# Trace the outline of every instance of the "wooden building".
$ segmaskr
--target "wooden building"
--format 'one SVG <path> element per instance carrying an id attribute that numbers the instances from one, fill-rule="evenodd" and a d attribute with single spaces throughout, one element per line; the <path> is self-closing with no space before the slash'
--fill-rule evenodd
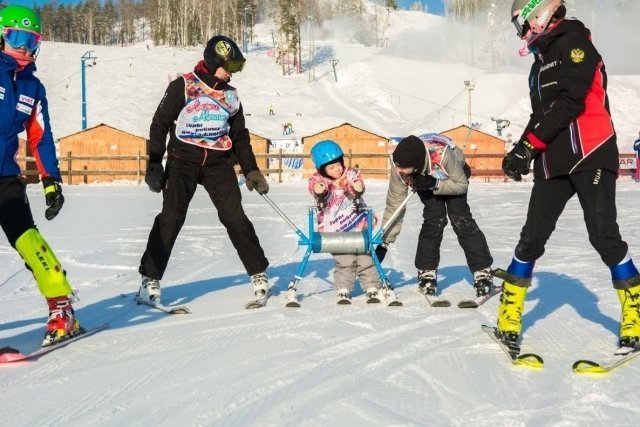
<path id="1" fill-rule="evenodd" d="M 105 124 L 101 124 L 59 139 L 59 154 L 60 168 L 63 175 L 63 181 L 67 184 L 74 184 L 98 182 L 108 182 L 116 180 L 141 180 L 146 169 L 148 148 L 146 139 L 112 127 Z M 103 157 L 99 160 L 88 160 L 83 157 Z M 128 159 L 108 158 L 112 156 L 127 156 Z M 67 173 L 70 169 L 72 173 L 70 180 Z M 70 156 L 75 158 L 69 163 Z M 103 174 L 107 170 L 110 174 Z M 100 174 L 94 173 L 100 170 Z"/>
<path id="2" fill-rule="evenodd" d="M 343 123 L 342 125 L 319 132 L 319 133 L 302 138 L 303 148 L 303 153 L 309 155 L 311 149 L 315 143 L 324 140 L 332 140 L 339 144 L 345 154 L 345 165 L 360 169 L 364 178 L 368 178 L 387 179 L 389 164 L 387 155 L 388 151 L 389 139 L 354 126 L 348 123 Z M 305 178 L 315 172 L 315 168 L 310 158 L 305 158 L 304 162 Z M 382 157 L 377 157 L 357 156 L 364 153 L 369 154 L 374 153 L 385 155 Z"/>
<path id="3" fill-rule="evenodd" d="M 497 137 L 478 130 L 470 128 L 465 125 L 441 132 L 443 134 L 451 138 L 458 147 L 464 150 L 467 162 L 472 170 L 472 176 L 489 176 L 504 177 L 501 167 L 503 158 L 506 152 L 506 141 Z"/>
<path id="4" fill-rule="evenodd" d="M 260 155 L 269 153 L 270 140 L 266 138 L 255 134 L 250 132 L 250 143 L 252 147 L 253 152 L 256 156 L 257 164 L 260 170 L 264 170 L 268 169 L 268 157 Z"/>

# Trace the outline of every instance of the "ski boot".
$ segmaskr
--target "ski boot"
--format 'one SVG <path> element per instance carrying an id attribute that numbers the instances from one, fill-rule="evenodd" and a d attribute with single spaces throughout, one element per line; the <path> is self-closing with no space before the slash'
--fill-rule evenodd
<path id="1" fill-rule="evenodd" d="M 47 298 L 49 310 L 49 318 L 47 322 L 47 329 L 42 343 L 42 347 L 46 347 L 65 340 L 82 333 L 82 330 L 77 319 L 76 320 L 70 298 L 67 296 L 60 296 L 62 297 Z"/>
<path id="2" fill-rule="evenodd" d="M 374 287 L 372 287 L 367 289 L 365 293 L 367 299 L 367 303 L 379 303 L 381 302 L 378 289 Z"/>
<path id="3" fill-rule="evenodd" d="M 489 268 L 480 270 L 474 272 L 474 281 L 473 285 L 476 291 L 476 296 L 479 297 L 485 296 L 493 291 L 495 287 L 492 278 L 492 274 Z"/>
<path id="4" fill-rule="evenodd" d="M 342 305 L 352 304 L 351 303 L 350 294 L 349 290 L 345 288 L 340 288 L 342 289 L 338 289 L 337 294 L 337 304 Z"/>
<path id="5" fill-rule="evenodd" d="M 418 270 L 419 292 L 424 295 L 431 296 L 435 296 L 437 292 L 437 275 L 436 270 Z"/>
<path id="6" fill-rule="evenodd" d="M 524 303 L 527 291 L 527 287 L 518 286 L 507 282 L 503 282 L 498 315 L 496 334 L 501 341 L 510 348 L 519 350 L 519 344 L 522 325 L 522 313 L 524 310 Z"/>
<path id="7" fill-rule="evenodd" d="M 142 282 L 137 295 L 137 298 L 145 302 L 153 304 L 161 304 L 161 290 L 159 280 L 154 279 L 144 276 L 143 277 Z"/>
<path id="8" fill-rule="evenodd" d="M 252 288 L 254 292 L 256 299 L 261 299 L 268 295 L 269 289 L 268 277 L 265 271 L 262 273 L 256 274 L 251 276 L 251 280 Z"/>
<path id="9" fill-rule="evenodd" d="M 617 289 L 618 295 L 621 303 L 622 309 L 620 328 L 619 346 L 623 347 L 640 348 L 640 285 L 635 286 L 627 289 Z"/>

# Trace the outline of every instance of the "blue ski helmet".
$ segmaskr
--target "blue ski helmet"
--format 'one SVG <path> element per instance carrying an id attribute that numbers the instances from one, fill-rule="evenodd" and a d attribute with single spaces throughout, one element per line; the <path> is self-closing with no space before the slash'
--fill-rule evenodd
<path id="1" fill-rule="evenodd" d="M 344 154 L 342 150 L 338 144 L 332 140 L 323 140 L 316 143 L 311 150 L 311 158 L 316 169 L 320 170 L 322 167 L 341 159 Z"/>

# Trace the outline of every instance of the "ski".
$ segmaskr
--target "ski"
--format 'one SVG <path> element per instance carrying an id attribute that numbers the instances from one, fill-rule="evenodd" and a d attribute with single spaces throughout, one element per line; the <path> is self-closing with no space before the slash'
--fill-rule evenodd
<path id="1" fill-rule="evenodd" d="M 298 300 L 297 295 L 296 289 L 291 287 L 287 291 L 285 295 L 285 307 L 290 307 L 297 308 L 301 307 L 301 306 Z"/>
<path id="2" fill-rule="evenodd" d="M 10 363 L 34 359 L 58 349 L 66 346 L 71 343 L 87 337 L 105 329 L 109 327 L 107 323 L 88 329 L 81 329 L 81 333 L 72 337 L 55 343 L 45 347 L 41 347 L 34 351 L 26 354 L 10 347 L 5 347 L 0 350 L 0 363 Z"/>
<path id="3" fill-rule="evenodd" d="M 421 288 L 419 286 L 417 291 L 421 294 L 420 295 L 424 297 L 429 306 L 434 307 L 449 307 L 451 306 L 451 302 L 447 299 L 439 298 L 434 295 L 430 295 L 423 293 Z"/>
<path id="4" fill-rule="evenodd" d="M 349 298 L 339 297 L 336 303 L 338 305 L 351 305 L 352 303 L 350 299 Z"/>
<path id="5" fill-rule="evenodd" d="M 260 308 L 265 306 L 270 295 L 270 291 L 267 291 L 264 295 L 254 300 L 252 300 L 245 304 L 245 309 L 251 309 Z"/>
<path id="6" fill-rule="evenodd" d="M 496 334 L 496 328 L 488 325 L 482 325 L 481 327 L 483 331 L 492 338 L 509 358 L 514 366 L 525 366 L 533 368 L 543 368 L 544 362 L 542 358 L 537 354 L 529 353 L 520 355 L 520 346 L 514 345 L 509 346 L 501 340 Z"/>
<path id="7" fill-rule="evenodd" d="M 460 301 L 458 304 L 458 308 L 477 308 L 502 291 L 502 287 L 497 285 L 491 292 L 486 295 L 473 299 Z"/>
<path id="8" fill-rule="evenodd" d="M 186 306 L 182 305 L 171 306 L 167 306 L 160 303 L 155 303 L 148 301 L 140 299 L 138 296 L 134 296 L 134 301 L 138 304 L 144 305 L 154 309 L 156 309 L 167 314 L 189 314 L 191 313 L 190 309 Z"/>
<path id="9" fill-rule="evenodd" d="M 387 306 L 403 306 L 403 304 L 397 297 L 394 291 L 390 286 L 386 286 L 381 289 L 382 294 L 387 304 Z"/>
<path id="10" fill-rule="evenodd" d="M 602 364 L 589 360 L 579 360 L 572 364 L 572 368 L 573 372 L 578 373 L 604 374 L 612 371 L 622 365 L 640 356 L 640 348 L 620 347 L 614 354 L 618 356 L 616 360 L 608 363 Z M 622 352 L 619 350 L 624 349 Z"/>

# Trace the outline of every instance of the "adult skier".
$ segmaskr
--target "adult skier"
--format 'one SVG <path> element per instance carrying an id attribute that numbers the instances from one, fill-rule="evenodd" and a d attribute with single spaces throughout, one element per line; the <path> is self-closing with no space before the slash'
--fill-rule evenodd
<path id="1" fill-rule="evenodd" d="M 42 346 L 48 346 L 82 332 L 71 303 L 72 290 L 65 273 L 54 253 L 36 227 L 26 193 L 26 181 L 15 159 L 19 145 L 18 135 L 26 130 L 27 142 L 33 154 L 43 184 L 47 208 L 44 215 L 49 221 L 56 217 L 64 203 L 61 185 L 61 177 L 49 120 L 48 105 L 44 87 L 38 78 L 34 76 L 36 60 L 42 39 L 41 17 L 29 7 L 10 5 L 0 9 L 0 220 L 0 224 L 11 246 L 16 249 L 33 275 L 41 293 L 46 299 L 49 310 L 49 316 Z"/>
<path id="2" fill-rule="evenodd" d="M 233 74 L 242 70 L 245 64 L 245 59 L 236 43 L 226 36 L 218 35 L 209 40 L 204 51 L 204 59 L 198 62 L 193 71 L 184 74 L 170 83 L 154 115 L 150 129 L 150 143 L 149 162 L 145 180 L 152 192 L 163 192 L 163 208 L 155 219 L 139 269 L 143 279 L 138 294 L 139 298 L 158 304 L 161 298 L 160 282 L 165 272 L 174 243 L 184 223 L 189 205 L 199 183 L 205 188 L 218 212 L 218 218 L 225 228 L 251 280 L 256 299 L 267 295 L 269 286 L 266 270 L 269 265 L 252 224 L 242 208 L 240 191 L 233 164 L 238 162 L 246 179 L 247 188 L 264 195 L 269 191 L 269 185 L 257 166 L 237 91 L 229 83 Z M 161 163 L 166 152 L 168 157 L 165 169 Z"/>
<path id="3" fill-rule="evenodd" d="M 509 346 L 517 346 L 520 339 L 525 297 L 531 281 L 535 261 L 543 255 L 545 246 L 567 202 L 577 193 L 583 211 L 590 242 L 610 269 L 613 285 L 617 291 L 622 308 L 619 336 L 619 346 L 640 347 L 640 275 L 630 255 L 627 244 L 621 238 L 616 220 L 616 180 L 618 169 L 618 150 L 607 97 L 607 76 L 602 58 L 592 43 L 590 32 L 579 20 L 565 19 L 566 11 L 563 0 L 514 0 L 511 11 L 512 21 L 524 45 L 520 53 L 532 52 L 535 58 L 529 78 L 532 115 L 519 141 L 503 160 L 502 168 L 505 174 L 517 181 L 530 172 L 530 163 L 534 159 L 534 179 L 526 220 L 512 260 L 505 275 L 497 323 L 497 335 Z"/>

